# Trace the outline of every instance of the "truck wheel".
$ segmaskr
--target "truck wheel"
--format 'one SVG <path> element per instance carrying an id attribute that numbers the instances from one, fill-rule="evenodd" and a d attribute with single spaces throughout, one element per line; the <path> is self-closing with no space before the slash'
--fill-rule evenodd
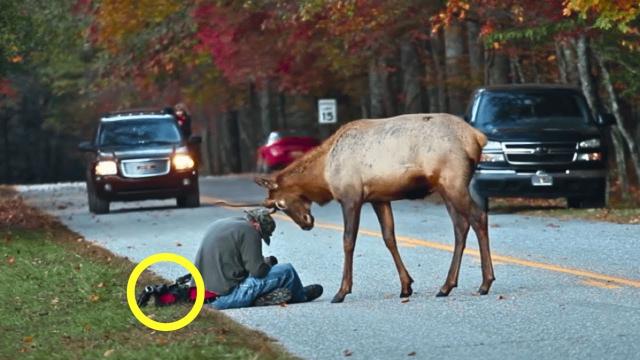
<path id="1" fill-rule="evenodd" d="M 195 208 L 200 206 L 200 204 L 199 189 L 197 187 L 196 189 L 184 195 L 177 197 L 177 206 L 180 208 Z"/>
<path id="2" fill-rule="evenodd" d="M 110 209 L 110 201 L 101 198 L 92 190 L 88 190 L 88 203 L 90 212 L 96 214 L 104 214 L 109 213 Z"/>
<path id="3" fill-rule="evenodd" d="M 588 198 L 567 198 L 567 203 L 569 208 L 601 208 L 606 206 L 606 196 L 603 192 L 603 194 Z"/>

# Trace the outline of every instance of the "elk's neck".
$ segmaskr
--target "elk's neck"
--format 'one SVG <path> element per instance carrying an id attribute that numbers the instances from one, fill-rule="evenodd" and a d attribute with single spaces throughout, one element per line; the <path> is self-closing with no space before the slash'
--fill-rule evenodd
<path id="1" fill-rule="evenodd" d="M 278 177 L 282 179 L 283 186 L 287 187 L 296 188 L 312 201 L 322 205 L 332 200 L 333 198 L 324 174 L 326 156 L 327 152 L 325 148 L 321 146 L 313 150 L 280 172 Z"/>

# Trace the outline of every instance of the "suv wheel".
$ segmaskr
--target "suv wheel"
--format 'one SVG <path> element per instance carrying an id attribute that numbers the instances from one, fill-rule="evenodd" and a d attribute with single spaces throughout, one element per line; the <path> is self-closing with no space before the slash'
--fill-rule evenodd
<path id="1" fill-rule="evenodd" d="M 601 208 L 606 206 L 606 196 L 603 192 L 603 194 L 588 198 L 567 198 L 567 203 L 569 208 Z"/>
<path id="2" fill-rule="evenodd" d="M 90 212 L 96 214 L 104 214 L 109 213 L 110 209 L 110 201 L 101 198 L 92 190 L 88 189 L 87 194 L 88 192 L 88 203 Z"/>
<path id="3" fill-rule="evenodd" d="M 193 208 L 198 207 L 200 206 L 200 202 L 199 189 L 196 187 L 194 190 L 186 194 L 177 197 L 177 206 L 181 208 Z"/>

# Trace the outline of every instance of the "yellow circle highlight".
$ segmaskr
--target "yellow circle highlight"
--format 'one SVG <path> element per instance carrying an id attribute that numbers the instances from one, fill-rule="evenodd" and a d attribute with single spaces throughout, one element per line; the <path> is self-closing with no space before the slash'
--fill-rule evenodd
<path id="1" fill-rule="evenodd" d="M 129 277 L 127 285 L 127 301 L 131 311 L 138 321 L 149 328 L 160 331 L 174 331 L 182 328 L 186 326 L 194 320 L 200 311 L 204 303 L 205 288 L 203 278 L 195 265 L 185 258 L 179 255 L 171 253 L 159 253 L 147 257 L 136 266 Z M 137 305 L 135 288 L 138 278 L 145 269 L 158 262 L 173 262 L 182 266 L 191 273 L 196 285 L 197 293 L 193 308 L 181 319 L 173 322 L 165 323 L 156 321 L 146 316 Z"/>

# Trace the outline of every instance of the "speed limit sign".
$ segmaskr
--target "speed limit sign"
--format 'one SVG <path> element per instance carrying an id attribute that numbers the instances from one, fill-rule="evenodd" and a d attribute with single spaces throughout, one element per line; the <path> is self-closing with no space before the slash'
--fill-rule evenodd
<path id="1" fill-rule="evenodd" d="M 318 99 L 318 115 L 320 124 L 329 124 L 337 122 L 337 103 L 336 99 Z"/>

